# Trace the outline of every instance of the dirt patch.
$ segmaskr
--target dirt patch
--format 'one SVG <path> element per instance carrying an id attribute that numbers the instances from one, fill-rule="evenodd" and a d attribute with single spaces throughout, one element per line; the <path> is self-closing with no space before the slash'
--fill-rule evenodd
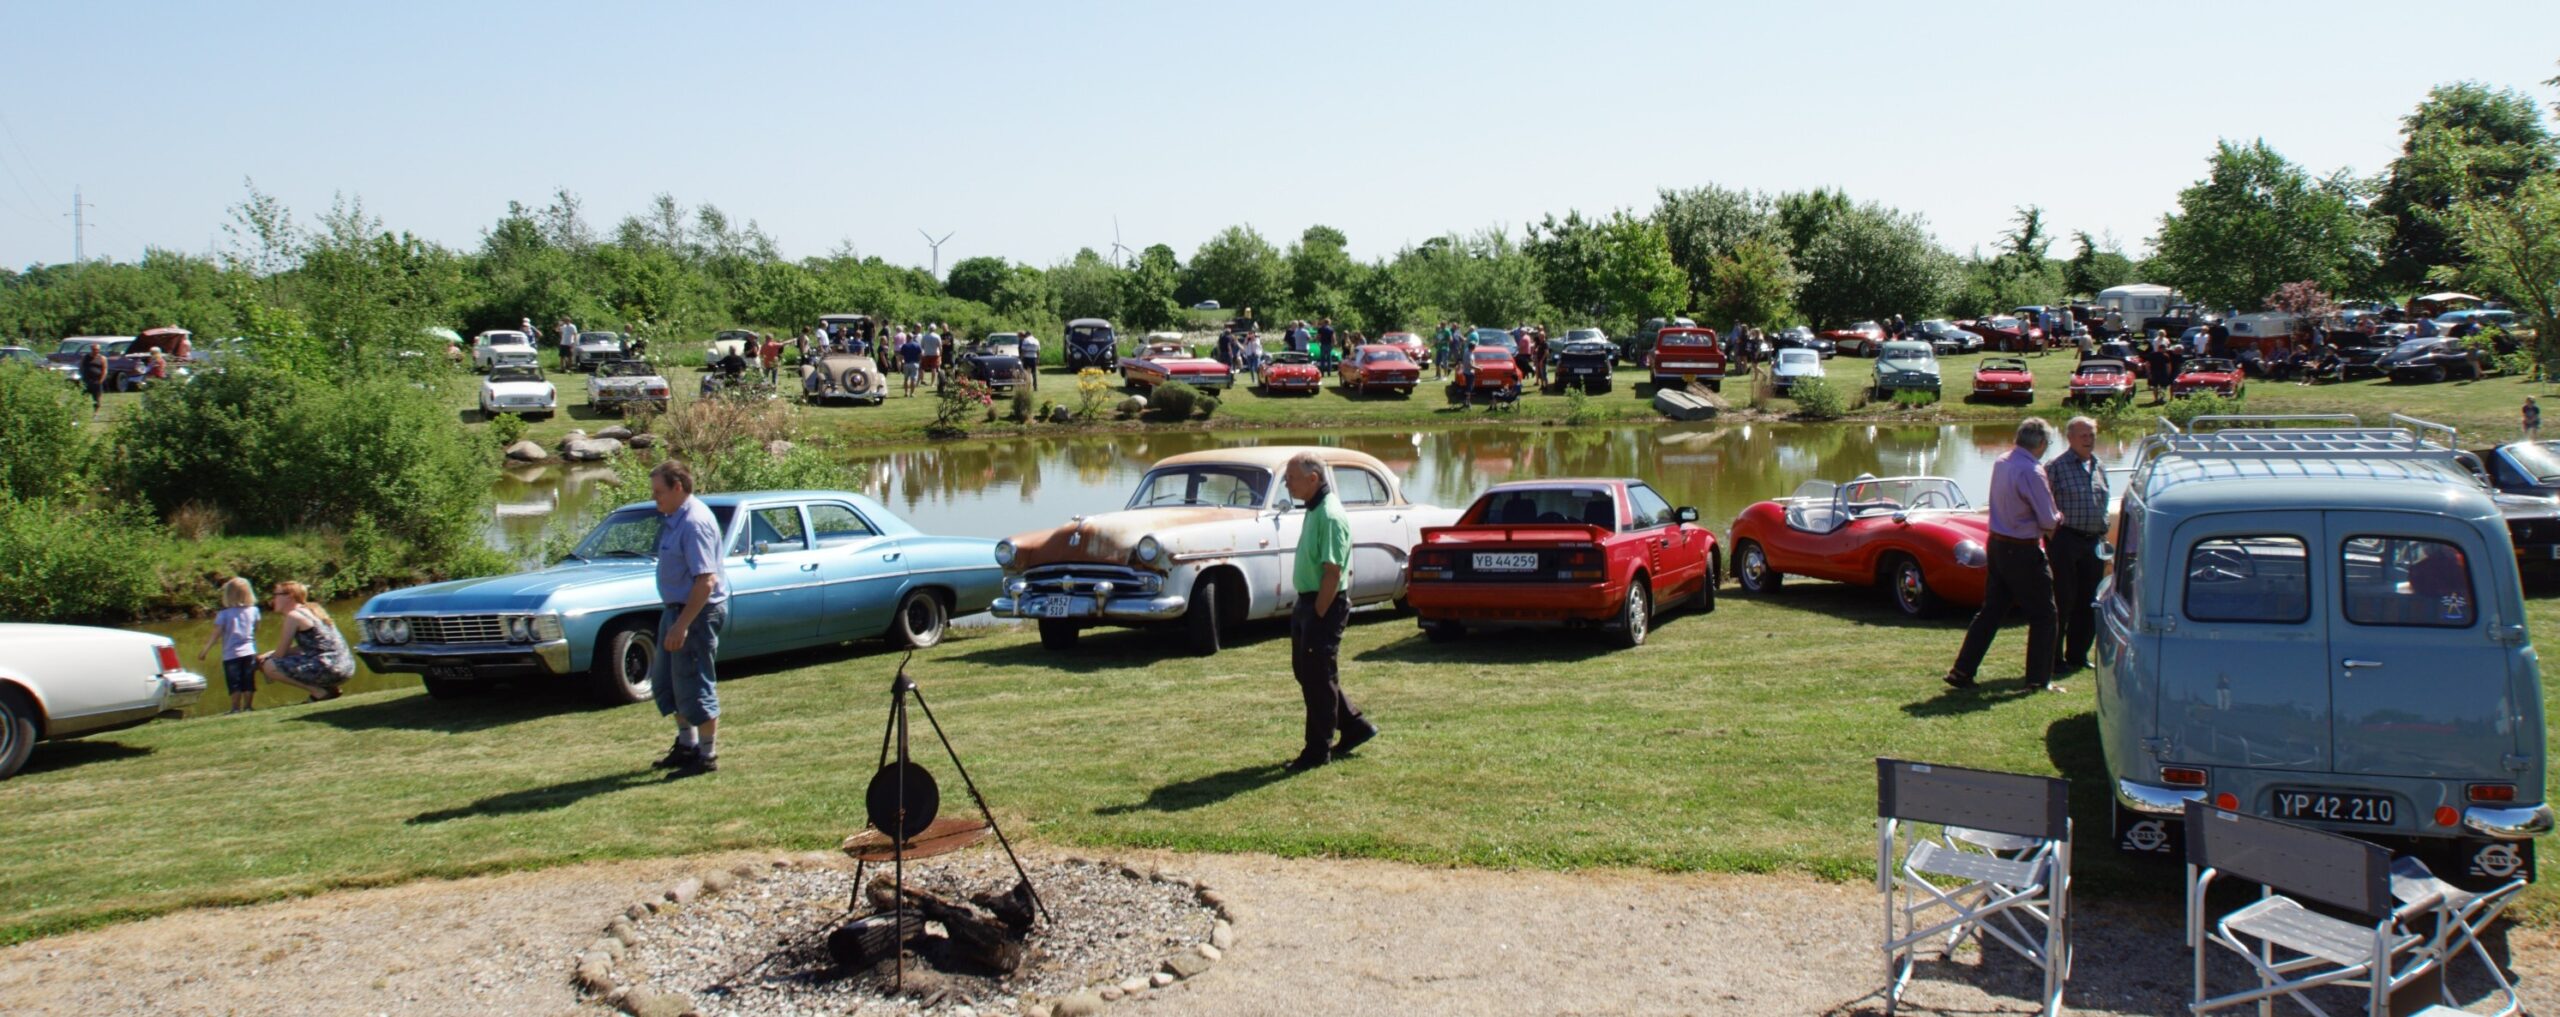
<path id="1" fill-rule="evenodd" d="M 1233 949 L 1209 972 L 1111 1005 L 1111 1013 L 1259 1015 L 1562 1014 L 1881 1014 L 1880 901 L 1871 884 L 1831 884 L 1796 876 L 1679 876 L 1637 872 L 1503 872 L 1366 862 L 1127 853 L 1120 860 L 1175 869 L 1219 890 L 1236 920 Z M 573 987 L 571 958 L 614 913 L 687 873 L 767 856 L 727 856 L 588 865 L 469 880 L 428 882 L 243 908 L 198 910 L 0 950 L 0 1012 L 54 1014 L 600 1014 Z M 2143 1015 L 2183 1011 L 2187 974 L 2175 887 L 2138 902 L 2083 901 L 2075 925 L 2078 957 L 2066 1004 L 2075 1013 Z M 2026 965 L 1998 951 L 1924 964 L 1904 1002 L 1908 1013 L 2032 1013 L 2035 975 Z M 2513 931 L 2507 945 L 2527 996 L 2549 1002 L 2560 979 L 2560 941 L 2541 929 Z M 1067 852 L 1034 848 L 1031 858 L 1064 858 Z"/>

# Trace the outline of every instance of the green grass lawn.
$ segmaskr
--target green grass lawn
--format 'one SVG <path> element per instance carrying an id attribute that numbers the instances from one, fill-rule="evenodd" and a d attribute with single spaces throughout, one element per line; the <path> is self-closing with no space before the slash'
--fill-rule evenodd
<path id="1" fill-rule="evenodd" d="M 1535 869 L 1624 864 L 1670 870 L 1866 875 L 1872 858 L 1873 756 L 2073 776 L 2084 888 L 2175 900 L 2178 870 L 2123 861 L 2106 847 L 2106 795 L 2086 674 L 2060 695 L 2023 695 L 2016 687 L 2023 631 L 2003 635 L 1977 694 L 1951 694 L 1936 681 L 1960 641 L 1963 618 L 1907 624 L 1870 591 L 1802 582 L 1765 601 L 1727 592 L 1716 614 L 1671 614 L 1644 648 L 1611 652 L 1595 637 L 1500 633 L 1456 645 L 1427 643 L 1407 617 L 1363 613 L 1344 644 L 1346 686 L 1385 728 L 1357 760 L 1285 779 L 1277 766 L 1294 751 L 1299 707 L 1281 627 L 1254 626 L 1244 646 L 1207 659 L 1175 655 L 1158 633 L 1098 630 L 1072 653 L 1048 653 L 1023 629 L 976 629 L 918 657 L 912 673 L 1010 832 L 1049 844 L 1350 856 Z M 163 911 L 442 876 L 742 847 L 827 848 L 862 825 L 861 794 L 879 749 L 894 655 L 868 645 L 735 667 L 724 685 L 723 771 L 674 782 L 647 768 L 670 734 L 651 708 L 588 709 L 569 696 L 509 694 L 451 703 L 400 693 L 144 727 L 91 742 L 41 747 L 27 772 L 0 789 L 0 943 Z M 921 728 L 917 752 L 943 782 L 945 809 L 966 808 L 957 777 Z M 2560 631 L 2560 601 L 2537 599 L 2531 613 L 2540 632 Z M 2537 889 L 2526 911 L 2547 920 L 2554 897 Z"/>

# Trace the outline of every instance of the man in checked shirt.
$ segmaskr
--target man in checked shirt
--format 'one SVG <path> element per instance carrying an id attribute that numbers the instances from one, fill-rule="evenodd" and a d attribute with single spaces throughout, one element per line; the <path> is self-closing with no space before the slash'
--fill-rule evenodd
<path id="1" fill-rule="evenodd" d="M 2046 537 L 2046 544 L 2053 575 L 2060 631 L 2055 641 L 2057 675 L 2088 669 L 2095 624 L 2094 598 L 2105 569 L 2095 550 L 2107 533 L 2109 492 L 2104 469 L 2094 456 L 2096 422 L 2085 415 L 2072 418 L 2065 426 L 2066 450 L 2044 467 L 2054 502 L 2062 517 L 2061 524 Z"/>

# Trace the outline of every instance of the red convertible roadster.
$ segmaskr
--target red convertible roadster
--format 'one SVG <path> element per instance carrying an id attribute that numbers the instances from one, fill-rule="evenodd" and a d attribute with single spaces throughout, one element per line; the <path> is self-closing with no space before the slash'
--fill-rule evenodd
<path id="1" fill-rule="evenodd" d="M 1522 378 L 1513 352 L 1500 346 L 1478 346 L 1469 350 L 1461 359 L 1447 387 L 1449 402 L 1471 404 L 1480 393 L 1493 402 L 1504 402 L 1517 399 L 1520 393 Z"/>
<path id="2" fill-rule="evenodd" d="M 1315 364 L 1311 355 L 1302 352 L 1282 351 L 1270 355 L 1258 372 L 1260 389 L 1265 395 L 1287 392 L 1298 392 L 1312 395 L 1320 390 L 1322 373 Z"/>
<path id="3" fill-rule="evenodd" d="M 1721 556 L 1712 532 L 1696 525 L 1694 508 L 1675 508 L 1640 479 L 1565 479 L 1504 483 L 1488 489 L 1452 526 L 1426 527 L 1410 557 L 1407 596 L 1424 632 L 1435 641 L 1456 638 L 1469 625 L 1603 627 L 1620 646 L 1633 647 L 1643 643 L 1659 605 L 1691 603 L 1711 612 L 1721 576 Z"/>
<path id="4" fill-rule="evenodd" d="M 2217 394 L 2227 398 L 2238 398 L 2245 393 L 2245 379 L 2242 368 L 2235 361 L 2219 358 L 2199 358 L 2186 363 L 2172 382 L 2171 393 L 2172 397 L 2184 397 L 2201 393 Z"/>
<path id="5" fill-rule="evenodd" d="M 1184 344 L 1171 342 L 1156 342 L 1147 344 L 1131 355 L 1120 359 L 1118 365 L 1126 386 L 1132 390 L 1149 389 L 1170 381 L 1179 381 L 1201 389 L 1224 389 L 1232 386 L 1233 376 L 1230 367 L 1215 360 L 1194 356 Z"/>
<path id="6" fill-rule="evenodd" d="M 1971 397 L 1978 400 L 2011 400 L 2023 405 L 2032 402 L 2034 397 L 2034 378 L 2025 361 L 2011 357 L 1984 358 L 1974 373 Z"/>
<path id="7" fill-rule="evenodd" d="M 2093 358 L 2082 362 L 2076 369 L 2070 380 L 2065 402 L 2129 401 L 2134 393 L 2135 379 L 2123 361 Z"/>
<path id="8" fill-rule="evenodd" d="M 1735 520 L 1732 535 L 1735 574 L 1745 592 L 1774 594 L 1788 574 L 1889 589 L 1899 610 L 1914 618 L 1934 613 L 1941 605 L 1978 606 L 1984 594 L 1988 512 L 1971 507 L 1955 481 L 1939 477 L 1859 477 L 1849 482 L 1807 481 L 1789 497 L 1753 504 Z"/>

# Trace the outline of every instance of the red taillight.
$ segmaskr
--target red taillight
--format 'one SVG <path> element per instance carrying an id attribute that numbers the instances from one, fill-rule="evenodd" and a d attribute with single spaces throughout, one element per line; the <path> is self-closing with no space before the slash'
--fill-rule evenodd
<path id="1" fill-rule="evenodd" d="M 183 670 L 178 652 L 173 645 L 162 645 L 156 648 L 157 659 L 161 672 L 165 673 Z M 2513 792 L 2510 788 L 2510 797 Z"/>
<path id="2" fill-rule="evenodd" d="M 1603 564 L 1603 558 L 1598 549 L 1586 547 L 1565 549 L 1558 560 L 1559 568 L 1574 570 L 1597 569 Z"/>
<path id="3" fill-rule="evenodd" d="M 1446 551 L 1422 550 L 1415 553 L 1411 559 L 1415 568 L 1424 568 L 1445 569 L 1451 567 L 1452 554 Z"/>
<path id="4" fill-rule="evenodd" d="M 2467 787 L 2467 798 L 2473 802 L 2493 802 L 2510 803 L 2515 801 L 2516 786 L 2508 783 L 2475 783 Z"/>
<path id="5" fill-rule="evenodd" d="M 2201 768 L 2174 766 L 2163 766 L 2160 771 L 2160 778 L 2164 784 L 2175 787 L 2204 787 L 2208 781 L 2207 772 Z"/>

